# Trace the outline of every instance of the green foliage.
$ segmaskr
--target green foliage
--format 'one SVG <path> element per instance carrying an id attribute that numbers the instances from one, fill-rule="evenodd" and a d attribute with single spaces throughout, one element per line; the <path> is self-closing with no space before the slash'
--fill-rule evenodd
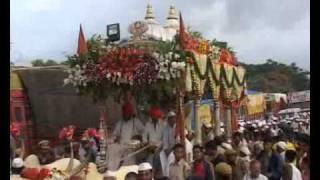
<path id="1" fill-rule="evenodd" d="M 199 39 L 204 39 L 204 38 L 201 32 L 193 30 L 190 25 L 189 27 L 188 25 L 187 30 L 188 33 L 191 37 Z"/>
<path id="2" fill-rule="evenodd" d="M 35 67 L 39 67 L 50 66 L 54 66 L 60 64 L 55 61 L 50 59 L 46 60 L 41 59 L 37 59 L 32 61 L 31 62 L 32 66 Z"/>
<path id="3" fill-rule="evenodd" d="M 248 89 L 258 90 L 264 92 L 280 92 L 284 93 L 286 92 L 293 91 L 308 90 L 310 87 L 310 81 L 308 77 L 309 73 L 308 71 L 305 71 L 298 67 L 297 67 L 295 63 L 288 65 L 275 61 L 271 59 L 267 59 L 265 63 L 261 64 L 251 64 L 239 63 L 246 69 L 247 75 L 247 81 Z"/>

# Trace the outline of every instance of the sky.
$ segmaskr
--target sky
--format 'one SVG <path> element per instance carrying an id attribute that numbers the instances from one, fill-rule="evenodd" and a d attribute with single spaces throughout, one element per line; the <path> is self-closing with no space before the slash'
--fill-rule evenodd
<path id="1" fill-rule="evenodd" d="M 11 0 L 10 11 L 11 61 L 18 65 L 30 65 L 30 61 L 37 58 L 52 59 L 59 61 L 65 60 L 67 55 L 75 54 L 77 47 L 77 41 L 80 22 L 83 27 L 84 35 L 88 38 L 97 33 L 106 36 L 106 24 L 120 23 L 122 37 L 128 37 L 127 29 L 130 23 L 144 18 L 146 7 L 149 2 L 152 6 L 157 21 L 164 25 L 170 5 L 173 4 L 182 14 L 185 24 L 191 26 L 193 30 L 199 31 L 208 39 L 215 39 L 227 42 L 235 50 L 239 61 L 247 63 L 263 63 L 270 58 L 286 64 L 295 63 L 300 67 L 306 70 L 310 70 L 310 1 L 304 0 L 190 0 L 93 0 Z"/>

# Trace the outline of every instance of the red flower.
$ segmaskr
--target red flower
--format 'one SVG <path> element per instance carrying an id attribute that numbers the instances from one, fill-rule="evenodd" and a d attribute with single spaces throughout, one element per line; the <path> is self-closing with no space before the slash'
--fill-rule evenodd
<path id="1" fill-rule="evenodd" d="M 41 169 L 39 174 L 38 177 L 39 175 L 39 180 L 44 180 L 47 176 L 48 178 L 50 174 L 50 170 L 48 169 Z"/>
<path id="2" fill-rule="evenodd" d="M 60 131 L 59 136 L 60 139 L 66 139 L 64 138 L 71 139 L 73 138 L 73 136 L 75 130 L 75 126 L 71 125 L 67 127 L 65 127 Z"/>
<path id="3" fill-rule="evenodd" d="M 21 127 L 22 125 L 21 124 L 16 122 L 12 122 L 10 125 L 10 132 L 12 136 L 17 137 L 21 135 Z"/>

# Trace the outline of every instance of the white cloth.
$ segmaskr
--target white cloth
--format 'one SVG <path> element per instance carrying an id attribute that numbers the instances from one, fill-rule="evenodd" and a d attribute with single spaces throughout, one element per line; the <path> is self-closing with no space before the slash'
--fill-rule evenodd
<path id="1" fill-rule="evenodd" d="M 258 174 L 260 175 L 256 178 L 251 178 L 249 174 L 246 174 L 243 179 L 244 180 L 267 180 L 269 179 L 265 176 L 261 174 Z"/>
<path id="2" fill-rule="evenodd" d="M 175 136 L 175 127 L 176 126 L 172 127 L 168 124 L 166 124 L 163 130 L 163 134 L 162 139 L 163 148 L 164 150 L 168 149 L 172 149 L 176 143 Z"/>
<path id="3" fill-rule="evenodd" d="M 290 164 L 292 168 L 292 180 L 302 180 L 302 176 L 300 170 L 292 163 L 290 163 Z"/>
<path id="4" fill-rule="evenodd" d="M 186 159 L 188 163 L 191 163 L 193 160 L 193 146 L 192 142 L 190 142 L 186 137 L 185 141 L 186 151 L 186 155 L 187 159 Z"/>
<path id="5" fill-rule="evenodd" d="M 146 142 L 157 145 L 160 143 L 162 143 L 163 135 L 165 125 L 162 121 L 158 121 L 155 126 L 154 124 L 151 120 L 146 123 L 143 136 L 143 142 Z"/>
<path id="6" fill-rule="evenodd" d="M 136 118 L 134 118 L 127 121 L 122 120 L 118 122 L 117 123 L 115 128 L 113 132 L 113 136 L 118 137 L 120 137 L 120 144 L 128 144 L 133 136 L 138 134 L 140 135 L 143 133 L 144 129 L 144 127 L 140 120 Z"/>
<path id="7" fill-rule="evenodd" d="M 271 136 L 273 137 L 278 136 L 279 132 L 279 128 L 274 128 L 276 129 L 272 128 L 271 131 Z"/>

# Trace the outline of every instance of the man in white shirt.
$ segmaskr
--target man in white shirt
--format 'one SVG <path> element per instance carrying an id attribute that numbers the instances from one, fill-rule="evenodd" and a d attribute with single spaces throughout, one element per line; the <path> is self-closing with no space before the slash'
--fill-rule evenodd
<path id="1" fill-rule="evenodd" d="M 151 107 L 149 111 L 151 119 L 146 123 L 144 132 L 143 137 L 143 141 L 144 143 L 152 146 L 149 153 L 148 152 L 147 160 L 153 167 L 155 177 L 163 175 L 162 168 L 160 157 L 160 151 L 163 144 L 162 143 L 163 136 L 164 130 L 165 125 L 163 121 L 162 122 L 163 115 L 159 107 Z"/>
<path id="2" fill-rule="evenodd" d="M 160 153 L 160 155 L 162 167 L 163 172 L 167 172 L 168 172 L 167 167 L 168 169 L 167 163 L 168 165 L 168 160 L 169 156 L 173 149 L 176 143 L 175 135 L 176 127 L 176 114 L 172 111 L 171 110 L 168 114 L 167 122 L 163 130 L 162 143 L 162 150 Z M 167 176 L 168 173 L 166 173 Z"/>
<path id="3" fill-rule="evenodd" d="M 255 160 L 254 160 L 250 162 L 250 169 L 249 173 L 244 176 L 243 180 L 267 180 L 269 179 L 265 176 L 261 174 L 261 165 L 259 161 Z"/>
<path id="4" fill-rule="evenodd" d="M 144 127 L 140 120 L 134 117 L 135 113 L 134 114 L 134 109 L 131 103 L 127 102 L 122 107 L 122 111 L 123 119 L 120 121 L 118 121 L 113 132 L 113 136 L 115 137 L 116 141 L 120 143 L 121 144 L 129 144 L 133 136 L 142 135 L 144 130 Z"/>
<path id="5" fill-rule="evenodd" d="M 162 136 L 163 149 L 167 156 L 169 155 L 176 143 L 175 135 L 176 123 L 176 114 L 172 111 L 171 110 L 168 114 L 167 123 L 164 128 L 163 137 Z"/>
<path id="6" fill-rule="evenodd" d="M 119 164 L 118 160 L 122 157 L 126 156 L 127 154 L 131 153 L 132 149 L 129 148 L 129 145 L 132 139 L 140 136 L 140 140 L 144 131 L 144 127 L 140 120 L 134 117 L 135 115 L 134 109 L 131 103 L 127 102 L 122 107 L 122 111 L 123 119 L 120 121 L 118 121 L 113 132 L 114 139 L 115 143 L 114 144 L 110 144 L 108 150 L 106 151 L 109 151 L 114 148 L 110 148 L 112 145 L 115 149 L 119 149 L 119 147 L 121 147 L 119 152 L 112 151 L 113 157 L 109 157 L 109 160 L 114 158 L 115 159 L 109 163 L 115 164 L 113 165 L 114 169 Z M 135 157 L 132 157 L 125 160 L 124 159 L 123 165 L 131 165 L 136 163 L 136 161 Z"/>
<path id="7" fill-rule="evenodd" d="M 284 168 L 283 177 L 281 178 L 285 179 L 298 180 L 302 180 L 302 176 L 300 171 L 296 166 L 294 163 L 294 162 L 296 158 L 296 152 L 292 150 L 287 150 L 285 154 L 285 157 L 286 163 Z"/>
<path id="8" fill-rule="evenodd" d="M 150 114 L 151 120 L 150 120 L 145 124 L 145 128 L 143 136 L 143 142 L 146 143 L 154 145 L 160 147 L 158 146 L 162 144 L 163 134 L 163 132 L 165 125 L 163 121 L 162 122 L 163 115 L 161 111 L 158 107 L 152 107 L 150 110 Z"/>

